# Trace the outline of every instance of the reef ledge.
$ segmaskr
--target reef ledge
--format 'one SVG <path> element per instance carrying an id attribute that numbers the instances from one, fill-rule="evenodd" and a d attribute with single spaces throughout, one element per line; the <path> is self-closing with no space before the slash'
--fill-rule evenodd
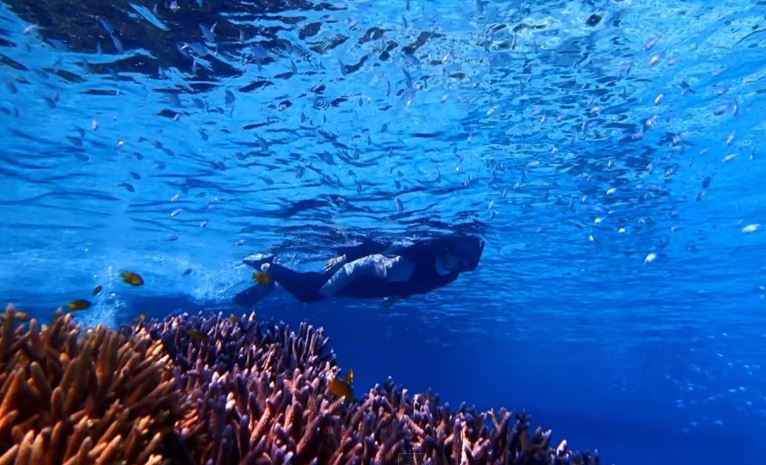
<path id="1" fill-rule="evenodd" d="M 573 452 L 563 440 L 551 448 L 551 430 L 531 429 L 528 415 L 503 409 L 478 412 L 463 405 L 452 410 L 431 393 L 412 394 L 389 379 L 355 399 L 331 394 L 330 383 L 341 375 L 322 329 L 303 323 L 294 331 L 283 323 L 257 321 L 254 313 L 238 317 L 215 314 L 180 314 L 112 329 L 101 326 L 82 330 L 69 315 L 58 310 L 49 325 L 23 319 L 9 304 L 0 323 L 0 465 L 56 464 L 271 465 L 414 464 L 545 464 L 598 465 L 598 453 Z"/>

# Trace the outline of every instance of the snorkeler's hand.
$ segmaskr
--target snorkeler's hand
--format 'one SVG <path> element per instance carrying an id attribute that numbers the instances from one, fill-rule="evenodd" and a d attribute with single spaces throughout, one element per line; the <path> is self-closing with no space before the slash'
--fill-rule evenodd
<path id="1" fill-rule="evenodd" d="M 345 254 L 340 256 L 334 257 L 326 261 L 325 266 L 324 264 L 323 272 L 327 272 L 331 271 L 341 265 L 345 264 L 347 259 Z"/>

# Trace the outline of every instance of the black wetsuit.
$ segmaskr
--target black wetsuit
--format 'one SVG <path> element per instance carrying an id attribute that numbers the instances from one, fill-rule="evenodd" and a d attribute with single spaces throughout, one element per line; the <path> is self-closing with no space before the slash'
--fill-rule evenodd
<path id="1" fill-rule="evenodd" d="M 458 278 L 459 272 L 452 271 L 444 275 L 439 274 L 436 269 L 436 252 L 429 242 L 419 242 L 399 249 L 387 250 L 387 247 L 376 243 L 378 250 L 362 255 L 346 253 L 348 263 L 364 256 L 386 251 L 387 256 L 400 256 L 414 265 L 412 274 L 409 280 L 396 282 L 384 280 L 376 277 L 362 276 L 355 279 L 347 286 L 337 292 L 338 296 L 357 298 L 398 297 L 405 297 L 417 294 L 426 293 L 450 283 Z"/>
<path id="2" fill-rule="evenodd" d="M 399 256 L 413 264 L 414 268 L 408 280 L 395 282 L 371 276 L 357 276 L 347 285 L 337 291 L 336 296 L 354 298 L 406 297 L 416 294 L 426 293 L 456 280 L 460 274 L 455 270 L 443 275 L 438 273 L 436 267 L 436 258 L 439 251 L 438 242 L 426 240 L 409 245 L 397 247 L 369 240 L 359 245 L 338 249 L 338 255 L 346 255 L 345 264 L 364 257 L 377 254 L 383 254 L 388 257 Z M 320 290 L 339 268 L 318 272 L 299 272 L 277 264 L 271 264 L 267 273 L 282 287 L 302 302 L 313 302 L 325 299 Z M 236 295 L 233 299 L 235 303 L 245 306 L 251 305 L 261 298 L 264 294 L 259 286 L 253 286 Z"/>

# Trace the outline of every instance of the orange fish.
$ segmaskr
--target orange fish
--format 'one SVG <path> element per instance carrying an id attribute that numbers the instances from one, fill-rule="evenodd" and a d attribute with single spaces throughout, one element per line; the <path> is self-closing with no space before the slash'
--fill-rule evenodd
<path id="1" fill-rule="evenodd" d="M 128 271 L 124 271 L 119 275 L 124 282 L 133 286 L 140 286 L 144 284 L 143 278 L 137 273 Z"/>
<path id="2" fill-rule="evenodd" d="M 348 369 L 347 371 L 344 379 L 347 384 L 352 385 L 354 381 L 354 374 L 352 369 Z"/>
<path id="3" fill-rule="evenodd" d="M 94 296 L 98 294 L 102 291 L 103 287 L 101 285 L 96 285 L 92 291 L 92 295 L 94 295 Z"/>
<path id="4" fill-rule="evenodd" d="M 67 305 L 67 310 L 72 311 L 84 310 L 90 308 L 92 304 L 89 300 L 82 299 L 71 300 Z"/>
<path id="5" fill-rule="evenodd" d="M 263 285 L 267 285 L 272 283 L 273 282 L 273 278 L 271 276 L 264 272 L 258 271 L 253 274 L 252 279 L 254 281 L 259 284 Z"/>
<path id="6" fill-rule="evenodd" d="M 138 321 L 142 322 L 146 320 L 146 316 L 145 313 L 142 312 L 137 315 L 137 317 Z"/>
<path id="7" fill-rule="evenodd" d="M 353 392 L 349 384 L 342 380 L 338 379 L 334 379 L 328 383 L 328 391 L 336 397 L 344 397 L 348 399 L 353 399 Z"/>
<path id="8" fill-rule="evenodd" d="M 351 387 L 353 383 L 354 379 L 354 374 L 352 369 L 348 369 L 343 379 L 333 379 L 328 385 L 328 391 L 332 394 L 337 397 L 344 397 L 348 399 L 353 399 L 353 391 Z"/>
<path id="9" fill-rule="evenodd" d="M 232 314 L 230 314 L 229 319 L 230 322 L 234 324 L 235 324 L 239 323 L 239 319 L 236 315 Z"/>

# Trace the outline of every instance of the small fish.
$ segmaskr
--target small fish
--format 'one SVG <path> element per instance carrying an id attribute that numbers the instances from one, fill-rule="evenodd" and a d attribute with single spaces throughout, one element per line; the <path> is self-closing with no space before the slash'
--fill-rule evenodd
<path id="1" fill-rule="evenodd" d="M 22 32 L 26 35 L 39 28 L 40 26 L 34 24 L 30 24 L 24 28 Z"/>
<path id="2" fill-rule="evenodd" d="M 264 272 L 259 271 L 254 273 L 253 272 L 252 279 L 253 281 L 261 285 L 267 285 L 272 283 L 273 282 L 273 278 L 271 276 Z"/>
<path id="3" fill-rule="evenodd" d="M 184 43 L 181 47 L 182 50 L 190 49 L 198 56 L 203 57 L 208 55 L 208 50 L 202 43 L 194 41 L 196 42 Z"/>
<path id="4" fill-rule="evenodd" d="M 353 391 L 347 382 L 343 380 L 338 379 L 334 379 L 329 382 L 327 390 L 337 398 L 344 397 L 347 399 L 353 399 Z"/>
<path id="5" fill-rule="evenodd" d="M 95 296 L 99 294 L 102 290 L 103 289 L 102 285 L 96 285 L 92 291 L 92 295 Z"/>
<path id="6" fill-rule="evenodd" d="M 142 322 L 146 320 L 146 314 L 142 312 L 137 315 L 137 320 L 141 322 Z"/>
<path id="7" fill-rule="evenodd" d="M 175 217 L 179 215 L 182 211 L 182 209 L 180 208 L 176 208 L 178 209 L 173 210 L 170 215 L 171 217 Z"/>
<path id="8" fill-rule="evenodd" d="M 760 224 L 750 224 L 745 226 L 744 226 L 741 231 L 741 232 L 746 234 L 753 233 L 759 230 L 760 228 Z"/>
<path id="9" fill-rule="evenodd" d="M 349 368 L 346 373 L 344 380 L 347 384 L 352 385 L 354 381 L 354 374 L 353 370 Z"/>
<path id="10" fill-rule="evenodd" d="M 122 41 L 115 35 L 110 35 L 110 37 L 116 50 L 121 53 L 124 51 L 124 47 Z"/>
<path id="11" fill-rule="evenodd" d="M 187 268 L 183 273 L 183 276 L 185 276 L 189 275 L 192 271 L 192 269 L 191 268 Z"/>
<path id="12" fill-rule="evenodd" d="M 655 253 L 651 252 L 646 257 L 645 256 L 644 263 L 652 263 L 657 257 L 657 255 Z"/>
<path id="13" fill-rule="evenodd" d="M 240 320 L 239 319 L 236 315 L 232 314 L 230 314 L 230 315 L 228 318 L 231 323 L 235 324 L 239 323 Z"/>
<path id="14" fill-rule="evenodd" d="M 203 24 L 198 24 L 204 37 L 207 42 L 215 43 L 215 36 L 214 32 L 217 22 L 212 25 L 212 26 L 208 27 L 207 25 Z"/>
<path id="15" fill-rule="evenodd" d="M 125 182 L 117 185 L 119 187 L 123 187 L 128 191 L 132 193 L 135 192 L 135 188 L 129 183 Z"/>
<path id="16" fill-rule="evenodd" d="M 703 189 L 707 189 L 710 185 L 712 181 L 712 177 L 710 176 L 708 176 L 703 179 L 702 184 L 701 184 Z"/>
<path id="17" fill-rule="evenodd" d="M 69 302 L 66 306 L 68 311 L 76 311 L 88 309 L 92 305 L 90 301 L 83 299 L 76 299 Z"/>
<path id="18" fill-rule="evenodd" d="M 175 194 L 170 198 L 170 202 L 175 202 L 179 200 L 180 198 L 180 194 Z"/>
<path id="19" fill-rule="evenodd" d="M 206 335 L 198 331 L 190 329 L 188 329 L 187 331 L 186 329 L 186 334 L 191 338 L 199 342 L 203 343 L 207 342 L 208 338 Z"/>
<path id="20" fill-rule="evenodd" d="M 124 282 L 133 286 L 140 286 L 144 284 L 143 278 L 137 273 L 129 271 L 125 271 L 120 273 L 120 277 Z"/>
<path id="21" fill-rule="evenodd" d="M 114 33 L 114 29 L 110 21 L 99 17 L 95 17 L 100 23 L 104 29 L 108 34 L 113 35 Z"/>
<path id="22" fill-rule="evenodd" d="M 725 104 L 720 104 L 714 108 L 713 111 L 714 115 L 719 116 L 723 114 L 727 111 L 729 105 Z"/>
<path id="23" fill-rule="evenodd" d="M 401 214 L 403 211 L 403 205 L 402 201 L 398 198 L 396 198 L 395 201 L 395 205 L 397 214 Z"/>

